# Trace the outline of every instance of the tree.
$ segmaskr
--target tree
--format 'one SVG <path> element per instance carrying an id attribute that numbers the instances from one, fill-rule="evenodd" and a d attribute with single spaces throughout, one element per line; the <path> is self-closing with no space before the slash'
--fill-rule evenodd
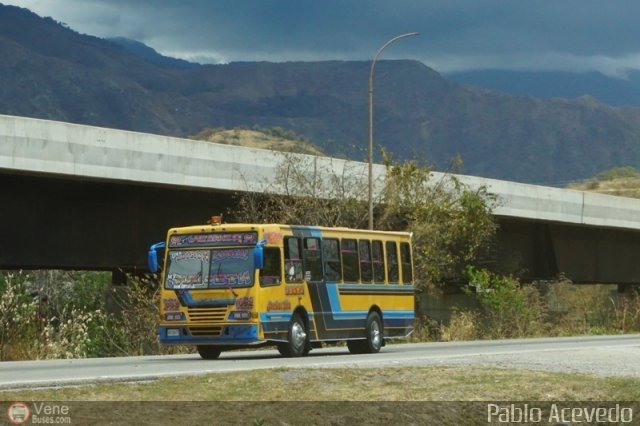
<path id="1" fill-rule="evenodd" d="M 333 159 L 325 159 L 318 163 L 317 157 L 296 155 L 291 153 L 282 153 L 283 159 L 277 170 L 275 181 L 266 183 L 262 193 L 248 192 L 236 194 L 236 207 L 227 214 L 240 222 L 273 223 L 326 226 L 343 226 L 357 228 L 366 226 L 368 213 L 366 204 L 361 196 L 366 190 L 362 180 L 347 167 L 334 167 Z M 348 164 L 340 160 L 339 164 Z"/>
<path id="2" fill-rule="evenodd" d="M 396 164 L 386 155 L 385 162 L 387 167 L 383 203 L 379 206 L 380 214 L 379 225 L 389 229 L 404 229 L 413 232 L 414 262 L 419 285 L 425 287 L 436 285 L 462 277 L 465 267 L 475 262 L 478 256 L 483 250 L 488 248 L 495 234 L 496 226 L 492 213 L 496 203 L 496 197 L 488 192 L 485 186 L 473 189 L 462 183 L 454 174 L 434 174 L 428 167 L 420 166 L 414 160 Z"/>
<path id="3" fill-rule="evenodd" d="M 482 249 L 487 247 L 495 232 L 496 226 L 491 213 L 496 200 L 484 187 L 471 189 L 453 175 L 445 174 L 436 181 L 431 170 L 412 161 L 397 164 L 385 155 L 386 173 L 381 194 L 374 200 L 377 229 L 412 232 L 417 285 L 426 288 L 461 277 L 467 264 L 472 264 Z M 242 222 L 295 224 L 365 228 L 368 220 L 368 207 L 362 195 L 368 193 L 365 179 L 347 168 L 333 167 L 332 160 L 319 162 L 313 157 L 284 154 L 275 181 L 267 184 L 262 193 L 244 193 L 236 195 L 237 208 L 229 213 L 234 219 Z"/>

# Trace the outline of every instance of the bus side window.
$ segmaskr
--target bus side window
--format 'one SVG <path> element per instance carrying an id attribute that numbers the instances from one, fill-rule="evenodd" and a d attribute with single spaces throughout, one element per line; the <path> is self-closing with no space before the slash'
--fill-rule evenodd
<path id="1" fill-rule="evenodd" d="M 342 274 L 340 256 L 339 244 L 337 239 L 323 239 L 322 244 L 324 267 L 324 276 L 327 281 L 342 281 Z"/>
<path id="2" fill-rule="evenodd" d="M 411 283 L 413 280 L 412 268 L 411 255 L 411 249 L 409 243 L 401 243 L 400 248 L 401 261 L 402 269 L 402 279 L 403 283 Z"/>
<path id="3" fill-rule="evenodd" d="M 262 270 L 260 270 L 260 286 L 268 286 L 279 285 L 281 281 L 281 256 L 280 249 L 276 247 L 266 247 L 264 250 L 264 266 Z"/>
<path id="4" fill-rule="evenodd" d="M 385 283 L 385 267 L 384 262 L 382 241 L 374 240 L 372 243 L 372 253 L 373 275 L 373 279 L 374 283 Z"/>
<path id="5" fill-rule="evenodd" d="M 303 265 L 301 248 L 300 239 L 295 237 L 287 237 L 284 242 L 285 246 L 285 273 L 287 282 L 298 282 L 303 281 Z"/>
<path id="6" fill-rule="evenodd" d="M 343 277 L 345 282 L 359 282 L 360 278 L 360 273 L 358 263 L 359 259 L 358 258 L 357 243 L 355 239 L 342 239 L 341 244 L 341 250 L 343 270 Z"/>
<path id="7" fill-rule="evenodd" d="M 322 263 L 319 238 L 308 237 L 304 239 L 303 261 L 304 269 L 304 278 L 309 281 L 319 281 L 323 279 L 322 268 Z"/>
<path id="8" fill-rule="evenodd" d="M 399 273 L 398 260 L 397 247 L 395 242 L 391 241 L 387 241 L 385 245 L 386 251 L 387 265 L 387 269 L 388 279 L 389 283 L 399 283 Z"/>
<path id="9" fill-rule="evenodd" d="M 361 278 L 363 283 L 371 283 L 373 277 L 370 246 L 370 242 L 366 240 L 358 240 L 359 250 L 359 260 L 361 272 Z"/>

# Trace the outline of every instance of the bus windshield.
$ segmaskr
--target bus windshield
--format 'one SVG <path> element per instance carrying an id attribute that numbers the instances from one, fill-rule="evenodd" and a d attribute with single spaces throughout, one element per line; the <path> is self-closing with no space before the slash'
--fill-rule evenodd
<path id="1" fill-rule="evenodd" d="M 166 278 L 166 289 L 195 289 L 241 287 L 249 287 L 253 285 L 253 266 L 252 248 L 241 247 L 239 248 L 222 248 L 210 250 L 170 250 L 168 254 L 168 266 Z"/>

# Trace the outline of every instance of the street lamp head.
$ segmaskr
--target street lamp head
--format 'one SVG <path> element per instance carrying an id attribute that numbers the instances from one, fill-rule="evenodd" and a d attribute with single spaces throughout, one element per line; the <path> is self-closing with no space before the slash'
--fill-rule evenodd
<path id="1" fill-rule="evenodd" d="M 375 63 L 382 52 L 387 46 L 399 39 L 407 37 L 420 35 L 418 32 L 411 32 L 396 36 L 387 41 L 377 52 L 373 58 L 370 71 L 368 93 L 369 91 L 369 129 L 368 152 L 368 227 L 371 231 L 374 227 L 373 220 L 373 138 L 373 79 Z"/>

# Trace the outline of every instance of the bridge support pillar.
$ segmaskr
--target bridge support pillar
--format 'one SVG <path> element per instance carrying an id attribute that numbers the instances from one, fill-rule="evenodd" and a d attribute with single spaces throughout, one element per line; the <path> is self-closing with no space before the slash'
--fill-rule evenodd
<path id="1" fill-rule="evenodd" d="M 112 286 L 126 286 L 128 282 L 127 280 L 128 280 L 126 273 L 124 272 L 120 269 L 115 269 L 113 270 L 112 271 L 111 282 Z"/>
<path id="2" fill-rule="evenodd" d="M 105 306 L 107 313 L 114 314 L 121 314 L 123 307 L 127 303 L 128 295 L 128 279 L 126 274 L 120 269 L 112 269 L 111 283 L 105 295 Z"/>
<path id="3" fill-rule="evenodd" d="M 640 284 L 618 284 L 617 287 L 617 292 L 621 294 L 632 294 L 632 292 L 636 292 L 636 293 L 640 292 Z"/>

